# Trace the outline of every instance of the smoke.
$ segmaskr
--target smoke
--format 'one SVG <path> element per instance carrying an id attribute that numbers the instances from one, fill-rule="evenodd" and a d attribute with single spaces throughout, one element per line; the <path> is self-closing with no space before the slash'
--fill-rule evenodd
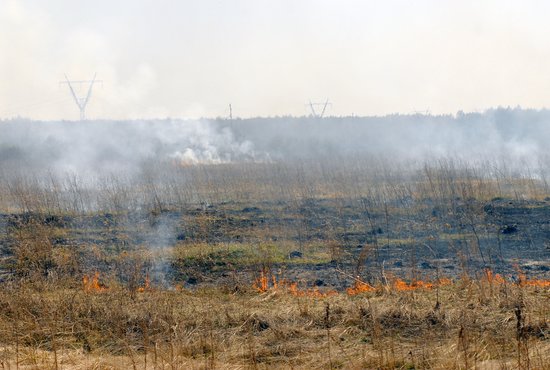
<path id="1" fill-rule="evenodd" d="M 258 118 L 243 120 L 175 120 L 89 121 L 85 122 L 8 120 L 0 122 L 0 169 L 4 169 L 4 174 L 23 173 L 74 174 L 83 179 L 105 176 L 139 175 L 145 164 L 168 163 L 185 166 L 278 161 L 291 162 L 298 160 L 339 163 L 373 157 L 403 163 L 419 163 L 440 158 L 452 158 L 473 164 L 488 161 L 501 163 L 510 169 L 533 168 L 545 163 L 548 156 L 547 144 L 550 139 L 550 112 L 545 110 L 538 111 L 517 109 L 496 109 L 478 113 L 436 116 L 414 115 L 393 115 L 381 117 L 329 117 L 321 120 L 309 117 Z"/>
<path id="2" fill-rule="evenodd" d="M 166 274 L 170 269 L 169 250 L 176 242 L 176 237 L 180 219 L 173 214 L 167 213 L 157 215 L 152 221 L 150 232 L 144 237 L 148 248 L 152 253 L 151 264 L 149 272 L 151 280 L 156 286 L 168 287 Z"/>
<path id="3" fill-rule="evenodd" d="M 227 201 L 289 199 L 316 196 L 317 188 L 336 194 L 359 194 L 371 178 L 385 180 L 393 176 L 400 181 L 427 162 L 452 159 L 457 168 L 474 168 L 482 176 L 493 176 L 483 171 L 498 171 L 498 177 L 518 171 L 522 176 L 538 177 L 546 181 L 550 173 L 550 153 L 547 144 L 550 140 L 550 112 L 518 109 L 496 109 L 478 113 L 437 116 L 415 115 L 393 115 L 381 117 L 282 117 L 239 120 L 179 120 L 87 121 L 83 122 L 14 120 L 0 121 L 0 209 L 39 212 L 50 208 L 78 213 L 89 211 L 132 211 L 138 218 L 151 220 L 149 226 L 139 230 L 140 238 L 151 253 L 149 272 L 153 282 L 163 286 L 167 285 L 170 247 L 177 243 L 177 236 L 184 226 L 178 210 L 201 202 L 216 204 Z M 0 238 L 7 227 L 0 217 Z M 66 174 L 75 175 L 78 182 Z M 51 181 L 56 178 L 69 181 Z"/>
<path id="4" fill-rule="evenodd" d="M 380 117 L 330 117 L 319 120 L 311 118 L 280 118 L 247 120 L 235 126 L 235 136 L 252 142 L 257 150 L 268 153 L 273 160 L 287 160 L 295 158 L 304 158 L 319 160 L 373 157 L 382 158 L 396 162 L 423 162 L 444 157 L 465 161 L 474 164 L 483 161 L 503 161 L 510 166 L 522 167 L 526 162 L 534 166 L 541 157 L 548 153 L 547 143 L 550 138 L 550 112 L 545 110 L 499 109 L 478 113 L 434 116 L 428 115 L 392 115 Z"/>
<path id="5" fill-rule="evenodd" d="M 71 173 L 86 178 L 109 174 L 132 174 L 139 170 L 144 163 L 153 161 L 160 162 L 174 161 L 184 165 L 228 163 L 234 161 L 254 161 L 257 156 L 252 144 L 246 140 L 236 140 L 229 128 L 214 124 L 208 121 L 159 120 L 155 121 L 102 121 L 80 122 L 44 122 L 11 120 L 1 123 L 2 136 L 0 138 L 0 164 L 26 172 L 43 171 L 58 174 Z"/>

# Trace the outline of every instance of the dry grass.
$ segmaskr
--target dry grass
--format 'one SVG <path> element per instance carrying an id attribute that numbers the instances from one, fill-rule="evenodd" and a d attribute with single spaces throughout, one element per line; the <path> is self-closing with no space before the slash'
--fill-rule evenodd
<path id="1" fill-rule="evenodd" d="M 209 369 L 276 368 L 421 369 L 512 369 L 519 368 L 550 369 L 550 290 L 541 288 L 465 280 L 440 288 L 438 305 L 435 290 L 422 289 L 402 292 L 389 289 L 349 296 L 344 294 L 323 298 L 293 295 L 284 291 L 269 291 L 261 295 L 249 290 L 236 293 L 215 289 L 192 292 L 151 290 L 134 296 L 122 287 L 96 293 L 77 288 L 62 288 L 63 282 L 24 283 L 4 286 L 0 294 L 1 313 L 0 324 L 2 347 L 0 351 L 0 367 L 14 369 L 125 369 Z M 521 310 L 522 323 L 518 318 L 517 309 Z"/>
<path id="2" fill-rule="evenodd" d="M 348 262 L 346 273 L 360 273 L 367 257 L 376 257 L 378 243 L 403 246 L 431 241 L 432 234 L 449 241 L 467 239 L 481 252 L 480 243 L 500 230 L 483 218 L 483 200 L 504 196 L 513 199 L 545 199 L 548 195 L 546 184 L 501 177 L 494 179 L 480 173 L 441 166 L 422 170 L 391 181 L 374 170 L 343 169 L 343 175 L 310 170 L 299 177 L 292 167 L 253 165 L 242 167 L 226 166 L 180 169 L 174 184 L 163 182 L 124 187 L 113 198 L 80 189 L 55 193 L 32 183 L 0 183 L 0 209 L 21 215 L 18 225 L 4 220 L 5 240 L 12 244 L 0 285 L 0 368 L 5 369 L 271 369 L 282 368 L 307 369 L 550 369 L 550 287 L 543 284 L 512 283 L 479 273 L 480 280 L 466 279 L 428 289 L 406 283 L 399 292 L 392 281 L 375 287 L 356 285 L 353 294 L 324 294 L 290 289 L 253 289 L 254 276 L 247 282 L 242 274 L 231 289 L 218 286 L 191 291 L 156 287 L 145 289 L 143 274 L 155 259 L 173 263 L 171 267 L 185 275 L 192 269 L 211 274 L 217 263 L 223 263 L 223 273 L 241 272 L 283 262 L 292 251 L 304 251 L 304 258 L 291 263 Z M 191 210 L 185 220 L 190 236 L 169 248 L 147 249 L 148 229 L 133 231 L 144 239 L 132 246 L 128 228 L 140 228 L 141 223 L 123 222 L 117 226 L 117 217 L 101 217 L 98 210 L 130 215 L 133 208 L 149 216 L 147 226 L 167 209 Z M 31 218 L 31 216 L 72 215 L 72 220 L 88 221 L 88 228 L 47 226 Z M 360 255 L 344 254 L 345 234 L 371 235 Z M 245 205 L 259 205 L 270 200 L 265 225 L 239 211 Z M 322 239 L 310 238 L 307 219 L 318 218 Z M 436 221 L 431 210 L 453 211 L 453 216 Z M 226 233 L 229 243 L 215 239 L 214 230 Z M 110 225 L 104 228 L 89 221 L 96 217 Z M 410 232 L 391 231 L 392 216 L 397 229 L 410 227 Z M 76 243 L 82 232 L 93 241 Z M 223 212 L 208 211 L 209 204 L 217 204 Z M 85 290 L 80 279 L 87 273 L 90 277 Z M 310 199 L 330 199 L 311 207 Z M 101 280 L 93 281 L 95 270 L 102 270 Z M 381 227 L 387 231 L 379 238 L 375 230 Z M 266 222 L 270 219 L 287 219 L 286 223 Z M 380 267 L 381 281 L 389 275 Z M 55 243 L 60 239 L 68 239 L 62 246 Z M 102 282 L 109 289 L 96 290 Z M 415 214 L 433 217 L 416 219 Z"/>

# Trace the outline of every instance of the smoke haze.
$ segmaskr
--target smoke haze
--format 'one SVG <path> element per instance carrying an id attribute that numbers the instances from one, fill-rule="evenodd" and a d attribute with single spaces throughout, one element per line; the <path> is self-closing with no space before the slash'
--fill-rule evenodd
<path id="1" fill-rule="evenodd" d="M 48 170 L 58 174 L 73 173 L 83 177 L 114 173 L 133 173 L 145 162 L 152 160 L 161 162 L 172 161 L 185 165 L 202 164 L 217 164 L 238 161 L 254 160 L 257 156 L 248 140 L 237 141 L 230 129 L 207 121 L 177 121 L 169 120 L 147 121 L 105 121 L 83 122 L 38 122 L 14 120 L 2 123 L 3 134 L 0 140 L 0 162 L 19 170 Z"/>
<path id="2" fill-rule="evenodd" d="M 135 174 L 147 163 L 171 163 L 184 166 L 202 164 L 285 162 L 299 160 L 314 160 L 322 162 L 350 158 L 376 158 L 400 162 L 420 162 L 445 157 L 449 157 L 473 163 L 484 161 L 499 161 L 510 167 L 538 166 L 549 155 L 547 144 L 550 139 L 550 112 L 519 109 L 492 109 L 484 113 L 459 114 L 455 116 L 395 115 L 380 117 L 331 117 L 320 119 L 309 117 L 261 118 L 242 120 L 157 120 L 72 122 L 11 120 L 1 122 L 0 153 L 0 166 L 8 172 L 47 172 L 61 175 L 71 173 L 83 178 L 92 178 L 108 174 Z"/>

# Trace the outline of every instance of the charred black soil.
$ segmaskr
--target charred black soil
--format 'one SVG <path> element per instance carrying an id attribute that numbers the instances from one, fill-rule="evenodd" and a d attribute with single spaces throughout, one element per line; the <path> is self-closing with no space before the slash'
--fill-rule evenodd
<path id="1" fill-rule="evenodd" d="M 0 215 L 0 221 L 5 231 L 1 236 L 3 280 L 28 273 L 39 263 L 39 272 L 47 276 L 62 264 L 60 255 L 76 256 L 76 260 L 67 272 L 79 276 L 94 271 L 127 282 L 128 261 L 122 262 L 121 256 L 129 257 L 142 276 L 150 273 L 154 284 L 165 287 L 182 286 L 190 289 L 206 285 L 224 285 L 230 289 L 249 284 L 258 272 L 265 269 L 306 286 L 321 286 L 341 290 L 353 283 L 353 276 L 375 284 L 389 274 L 408 279 L 434 280 L 439 277 L 477 276 L 487 268 L 513 279 L 519 272 L 538 278 L 550 278 L 550 199 L 538 201 L 496 198 L 489 201 L 455 198 L 448 202 L 440 202 L 430 199 L 415 200 L 410 198 L 397 199 L 390 202 L 377 202 L 370 199 L 337 199 L 324 198 L 287 202 L 283 201 L 271 202 L 202 204 L 176 209 L 165 208 L 156 211 L 89 214 L 79 216 L 29 213 Z M 45 261 L 36 261 L 37 255 L 24 250 L 24 245 L 35 242 L 38 237 L 45 243 L 51 256 Z"/>

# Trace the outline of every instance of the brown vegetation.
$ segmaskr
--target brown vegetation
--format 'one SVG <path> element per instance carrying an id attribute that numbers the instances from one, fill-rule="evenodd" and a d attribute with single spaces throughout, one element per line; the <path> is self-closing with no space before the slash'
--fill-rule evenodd
<path id="1" fill-rule="evenodd" d="M 38 181 L 7 176 L 0 183 L 2 259 L 0 265 L 0 367 L 7 369 L 96 369 L 111 368 L 158 369 L 326 368 L 375 369 L 550 369 L 550 285 L 546 247 L 550 217 L 547 182 L 505 174 L 488 175 L 480 169 L 445 162 L 402 173 L 360 162 L 351 167 L 312 166 L 306 170 L 279 164 L 253 164 L 157 169 L 134 185 L 113 179 L 93 188 L 74 179 Z"/>
<path id="2" fill-rule="evenodd" d="M 6 284 L 0 293 L 2 346 L 0 352 L 1 363 L 4 368 L 180 368 L 356 368 L 392 369 L 396 368 L 485 369 L 520 368 L 544 369 L 550 366 L 549 292 L 536 287 L 505 283 L 496 287 L 485 281 L 462 280 L 440 287 L 438 306 L 434 290 L 375 290 L 350 296 L 346 294 L 326 295 L 295 294 L 290 290 L 269 290 L 259 295 L 253 291 L 229 292 L 218 289 L 187 291 L 150 290 L 133 298 L 126 289 L 114 288 L 102 292 L 59 288 L 59 282 L 47 280 L 41 283 Z"/>

